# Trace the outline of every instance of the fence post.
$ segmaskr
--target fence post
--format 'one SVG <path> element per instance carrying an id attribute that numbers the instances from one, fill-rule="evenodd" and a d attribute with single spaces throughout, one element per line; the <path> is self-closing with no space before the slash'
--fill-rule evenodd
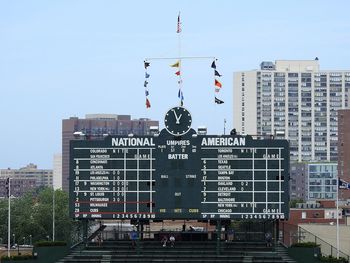
<path id="1" fill-rule="evenodd" d="M 331 255 L 333 258 L 333 246 L 331 244 Z"/>
<path id="2" fill-rule="evenodd" d="M 217 223 L 217 234 L 216 253 L 218 255 L 220 255 L 220 250 L 221 234 L 221 220 L 218 220 Z"/>

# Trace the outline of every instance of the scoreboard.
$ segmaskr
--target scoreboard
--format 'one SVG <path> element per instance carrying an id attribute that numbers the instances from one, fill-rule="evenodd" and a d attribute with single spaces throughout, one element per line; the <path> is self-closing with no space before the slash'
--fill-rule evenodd
<path id="1" fill-rule="evenodd" d="M 289 211 L 289 143 L 285 140 L 255 140 L 250 136 L 212 135 L 198 135 L 192 128 L 179 135 L 169 126 L 158 134 L 151 136 L 109 136 L 101 140 L 72 140 L 70 144 L 70 216 L 79 219 L 198 219 L 202 220 L 231 219 L 283 219 L 288 217 Z M 173 121 L 179 120 L 179 113 Z"/>

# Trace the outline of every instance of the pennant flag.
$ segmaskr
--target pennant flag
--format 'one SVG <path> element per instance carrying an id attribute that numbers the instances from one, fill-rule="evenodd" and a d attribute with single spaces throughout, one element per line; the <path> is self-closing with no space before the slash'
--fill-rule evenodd
<path id="1" fill-rule="evenodd" d="M 149 75 L 146 71 L 145 74 L 145 78 L 149 78 L 150 77 L 150 73 Z"/>
<path id="2" fill-rule="evenodd" d="M 225 101 L 219 100 L 216 96 L 215 98 L 215 103 L 219 104 L 223 104 L 224 102 Z"/>
<path id="3" fill-rule="evenodd" d="M 215 79 L 215 86 L 216 86 L 220 88 L 222 87 L 222 85 L 219 81 Z"/>
<path id="4" fill-rule="evenodd" d="M 180 75 L 180 71 L 175 72 L 176 75 L 179 76 Z"/>
<path id="5" fill-rule="evenodd" d="M 145 69 L 148 69 L 146 68 L 150 66 L 150 62 L 144 61 L 144 65 Z"/>
<path id="6" fill-rule="evenodd" d="M 211 68 L 216 69 L 216 67 L 215 60 L 214 60 L 211 65 Z"/>
<path id="7" fill-rule="evenodd" d="M 146 108 L 150 108 L 151 107 L 150 100 L 149 102 L 148 98 L 146 98 Z"/>
<path id="8" fill-rule="evenodd" d="M 220 88 L 215 88 L 215 92 L 218 93 L 220 90 Z"/>
<path id="9" fill-rule="evenodd" d="M 181 100 L 184 100 L 183 92 L 179 89 L 178 94 L 178 98 L 181 98 Z"/>
<path id="10" fill-rule="evenodd" d="M 183 104 L 183 100 L 181 100 L 181 104 L 180 104 L 182 108 Z"/>
<path id="11" fill-rule="evenodd" d="M 177 22 L 177 33 L 180 33 L 182 31 L 181 26 L 180 17 L 180 13 L 179 11 Z"/>
<path id="12" fill-rule="evenodd" d="M 338 181 L 339 190 L 340 189 L 350 189 L 350 184 L 347 182 L 339 178 Z"/>
<path id="13" fill-rule="evenodd" d="M 149 91 L 147 90 L 145 90 L 145 96 L 148 96 L 149 95 Z"/>
<path id="14" fill-rule="evenodd" d="M 215 73 L 215 76 L 221 77 L 223 75 L 219 74 L 219 73 L 216 69 L 214 75 Z"/>
<path id="15" fill-rule="evenodd" d="M 144 87 L 147 87 L 148 83 L 147 81 L 144 81 Z"/>
<path id="16" fill-rule="evenodd" d="M 180 61 L 178 60 L 177 62 L 169 66 L 174 67 L 180 67 Z"/>

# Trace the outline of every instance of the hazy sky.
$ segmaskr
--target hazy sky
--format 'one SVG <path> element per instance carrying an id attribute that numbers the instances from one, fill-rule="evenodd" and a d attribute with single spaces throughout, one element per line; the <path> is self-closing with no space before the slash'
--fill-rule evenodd
<path id="1" fill-rule="evenodd" d="M 34 1 L 0 0 L 0 87 L 1 91 L 0 110 L 0 168 L 20 168 L 30 162 L 38 164 L 39 168 L 52 168 L 53 153 L 61 152 L 61 120 L 73 116 L 84 117 L 86 113 L 101 113 L 130 114 L 134 118 L 145 117 L 160 120 L 162 129 L 164 113 L 171 107 L 178 104 L 176 78 L 173 68 L 169 67 L 174 61 L 163 60 L 151 61 L 149 87 L 152 109 L 145 108 L 143 59 L 149 57 L 176 57 L 178 53 L 178 36 L 176 32 L 177 14 L 181 11 L 182 28 L 181 43 L 183 56 L 214 56 L 218 59 L 216 68 L 223 76 L 221 80 L 223 87 L 218 97 L 226 102 L 221 105 L 214 104 L 213 73 L 210 60 L 183 60 L 183 89 L 186 106 L 193 115 L 194 127 L 206 125 L 210 134 L 223 133 L 223 122 L 227 118 L 227 130 L 232 129 L 233 71 L 256 69 L 263 60 L 273 61 L 277 59 L 312 59 L 319 56 L 321 69 L 350 69 L 350 0 L 316 1 L 260 1 L 198 1 L 181 0 L 173 1 L 119 1 L 115 0 L 95 1 L 82 0 Z"/>

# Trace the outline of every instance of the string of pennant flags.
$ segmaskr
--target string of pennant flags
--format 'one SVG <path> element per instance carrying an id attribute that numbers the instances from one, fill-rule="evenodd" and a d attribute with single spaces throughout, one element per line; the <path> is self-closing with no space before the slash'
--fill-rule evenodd
<path id="1" fill-rule="evenodd" d="M 178 60 L 178 61 L 171 65 L 169 66 L 176 68 L 177 68 L 175 74 L 178 78 L 178 80 L 177 82 L 179 86 L 178 95 L 179 100 L 180 98 L 180 105 L 183 106 L 184 96 L 183 97 L 182 85 L 181 68 L 181 60 Z"/>
<path id="2" fill-rule="evenodd" d="M 144 87 L 145 89 L 146 104 L 146 108 L 150 108 L 151 106 L 149 98 L 149 91 L 148 87 L 150 75 L 148 72 L 148 67 L 150 66 L 150 62 L 146 61 L 144 61 L 145 75 Z"/>
<path id="3" fill-rule="evenodd" d="M 207 57 L 181 57 L 181 53 L 180 36 L 179 39 L 179 56 L 175 62 L 169 66 L 176 69 L 175 73 L 174 73 L 177 77 L 178 90 L 177 95 L 180 100 L 180 105 L 183 106 L 184 102 L 184 95 L 182 85 L 183 84 L 181 66 L 183 59 L 209 58 Z M 217 104 L 222 104 L 225 102 L 217 97 L 222 87 L 222 83 L 219 81 L 222 76 L 217 70 L 216 63 L 217 59 L 215 57 L 212 62 L 211 67 L 214 71 L 214 88 L 215 86 L 214 93 L 214 102 Z M 148 86 L 150 77 L 148 70 L 151 64 L 146 58 L 144 61 L 145 75 L 144 86 L 145 90 L 146 104 L 146 109 L 151 108 L 150 98 L 150 94 Z M 180 12 L 177 21 L 177 28 L 176 33 L 180 34 L 182 31 L 180 16 Z M 157 58 L 160 59 L 175 59 L 173 58 Z"/>
<path id="4" fill-rule="evenodd" d="M 217 98 L 217 96 L 220 91 L 222 87 L 222 83 L 217 79 L 223 76 L 217 71 L 216 62 L 215 64 L 216 59 L 212 62 L 211 67 L 214 71 L 214 78 L 215 94 L 214 99 L 215 97 L 215 103 L 218 104 L 223 104 L 224 102 L 224 101 Z"/>

